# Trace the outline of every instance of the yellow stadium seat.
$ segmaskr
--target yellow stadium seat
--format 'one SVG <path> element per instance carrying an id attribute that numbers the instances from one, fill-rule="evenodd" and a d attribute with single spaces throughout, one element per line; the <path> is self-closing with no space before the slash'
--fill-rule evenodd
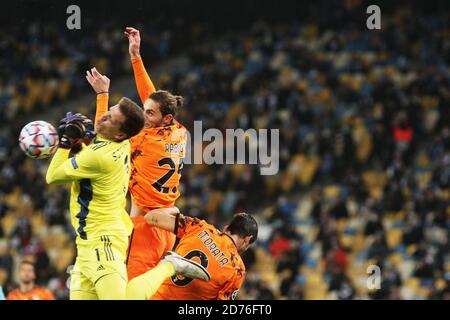
<path id="1" fill-rule="evenodd" d="M 63 80 L 58 83 L 57 92 L 57 96 L 58 94 L 59 98 L 63 98 L 67 96 L 67 95 L 70 91 L 71 85 L 70 81 L 66 79 L 67 80 Z"/>
<path id="2" fill-rule="evenodd" d="M 5 235 L 10 236 L 17 222 L 17 219 L 15 215 L 13 214 L 9 214 L 7 215 L 1 219 L 2 226 L 5 233 Z"/>
<path id="3" fill-rule="evenodd" d="M 401 254 L 397 253 L 393 253 L 388 256 L 388 260 L 396 266 L 400 265 L 403 261 L 403 256 Z"/>
<path id="4" fill-rule="evenodd" d="M 232 105 L 229 111 L 226 116 L 226 122 L 233 122 L 242 114 L 243 110 L 243 108 L 241 104 L 240 103 L 236 103 Z"/>
<path id="5" fill-rule="evenodd" d="M 337 220 L 336 221 L 336 229 L 338 233 L 342 233 L 344 230 L 348 225 L 349 221 L 349 219 L 345 218 L 341 218 Z"/>
<path id="6" fill-rule="evenodd" d="M 276 269 L 276 263 L 275 261 L 270 254 L 268 254 L 265 250 L 261 248 L 257 248 L 255 252 L 256 258 L 256 262 L 254 267 L 254 271 L 257 272 L 267 272 L 265 271 L 274 272 Z"/>
<path id="7" fill-rule="evenodd" d="M 63 273 L 67 272 L 66 271 L 67 266 L 72 262 L 74 257 L 75 257 L 75 249 L 73 245 L 69 245 L 66 243 L 65 247 L 60 249 L 57 254 L 54 263 L 54 265 L 58 272 Z"/>
<path id="8" fill-rule="evenodd" d="M 346 248 L 350 248 L 352 247 L 354 243 L 354 239 L 355 237 L 351 235 L 342 234 L 339 238 L 341 245 Z"/>
<path id="9" fill-rule="evenodd" d="M 268 207 L 264 208 L 263 213 L 262 215 L 265 220 L 267 220 L 271 218 L 275 212 L 275 208 L 272 206 L 270 207 Z"/>
<path id="10" fill-rule="evenodd" d="M 223 197 L 223 193 L 219 191 L 216 191 L 212 193 L 210 198 L 209 198 L 206 210 L 208 213 L 212 214 L 216 212 L 218 212 L 220 204 L 221 204 Z"/>
<path id="11" fill-rule="evenodd" d="M 331 200 L 335 200 L 334 201 L 338 199 L 340 192 L 340 190 L 338 186 L 334 185 L 328 185 L 330 186 L 326 186 L 323 190 L 323 193 L 325 197 Z"/>
<path id="12" fill-rule="evenodd" d="M 437 290 L 441 290 L 445 289 L 446 285 L 446 281 L 443 279 L 439 279 L 437 280 L 435 285 Z"/>
<path id="13" fill-rule="evenodd" d="M 430 293 L 430 289 L 428 288 L 419 287 L 416 291 L 416 294 L 421 297 L 419 298 L 426 299 L 429 297 Z"/>
<path id="14" fill-rule="evenodd" d="M 387 179 L 387 178 L 384 172 L 372 171 L 368 171 L 363 174 L 363 181 L 365 185 L 371 196 L 372 197 L 376 199 L 380 198 L 383 194 L 383 192 Z"/>
<path id="15" fill-rule="evenodd" d="M 273 175 L 275 176 L 265 176 L 264 181 L 264 186 L 265 190 L 264 191 L 265 195 L 270 196 L 274 194 L 278 189 L 280 182 L 277 176 Z"/>
<path id="16" fill-rule="evenodd" d="M 356 153 L 357 159 L 361 162 L 366 162 L 371 153 L 373 146 L 372 142 L 372 138 L 365 125 L 364 124 L 362 119 L 359 118 L 355 120 L 355 124 L 353 130 L 353 136 L 356 141 Z"/>
<path id="17" fill-rule="evenodd" d="M 428 187 L 432 178 L 432 172 L 430 171 L 426 171 L 428 172 L 424 172 L 418 173 L 416 175 L 416 179 L 418 183 L 419 188 L 423 190 L 424 189 Z"/>
<path id="18" fill-rule="evenodd" d="M 414 244 L 412 244 L 408 246 L 406 251 L 408 255 L 413 255 L 417 250 L 417 246 Z"/>
<path id="19" fill-rule="evenodd" d="M 397 246 L 401 243 L 403 234 L 402 230 L 398 229 L 389 229 L 391 230 L 387 230 L 386 237 L 387 244 L 389 248 L 392 248 Z"/>
<path id="20" fill-rule="evenodd" d="M 366 248 L 367 246 L 366 239 L 363 232 L 361 231 L 357 233 L 353 240 L 353 250 L 356 252 L 358 252 Z"/>
<path id="21" fill-rule="evenodd" d="M 46 222 L 42 214 L 36 213 L 31 217 L 31 224 L 34 231 L 38 230 L 44 227 L 46 227 Z"/>
<path id="22" fill-rule="evenodd" d="M 309 185 L 317 170 L 320 164 L 320 158 L 317 156 L 301 156 L 300 161 L 301 169 L 299 173 L 298 178 L 299 182 L 304 186 Z"/>
<path id="23" fill-rule="evenodd" d="M 417 291 L 417 290 L 420 286 L 420 279 L 419 279 L 415 277 L 412 277 L 406 280 L 404 285 L 409 288 L 415 292 Z"/>

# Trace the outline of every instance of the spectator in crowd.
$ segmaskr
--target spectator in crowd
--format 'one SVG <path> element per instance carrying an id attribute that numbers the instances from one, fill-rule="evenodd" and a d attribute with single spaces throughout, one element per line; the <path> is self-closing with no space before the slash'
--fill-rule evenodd
<path id="1" fill-rule="evenodd" d="M 34 264 L 28 261 L 22 261 L 19 266 L 18 276 L 19 282 L 19 287 L 8 294 L 7 299 L 10 300 L 54 300 L 54 296 L 48 289 L 41 287 L 36 286 L 35 283 L 36 278 Z"/>

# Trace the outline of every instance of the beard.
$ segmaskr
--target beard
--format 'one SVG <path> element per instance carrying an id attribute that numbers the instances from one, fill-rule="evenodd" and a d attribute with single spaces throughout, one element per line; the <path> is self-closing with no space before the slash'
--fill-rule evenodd
<path id="1" fill-rule="evenodd" d="M 158 123 L 155 123 L 151 121 L 147 118 L 145 118 L 144 127 L 145 128 L 153 128 L 158 127 Z"/>
<path id="2" fill-rule="evenodd" d="M 107 136 L 107 131 L 108 131 L 107 129 L 103 123 L 99 123 L 98 125 L 97 123 L 96 132 L 97 134 L 103 136 L 101 137 L 105 137 L 106 134 Z"/>
<path id="3" fill-rule="evenodd" d="M 26 285 L 32 284 L 34 281 L 34 279 L 25 279 L 27 280 L 22 280 L 22 283 Z"/>

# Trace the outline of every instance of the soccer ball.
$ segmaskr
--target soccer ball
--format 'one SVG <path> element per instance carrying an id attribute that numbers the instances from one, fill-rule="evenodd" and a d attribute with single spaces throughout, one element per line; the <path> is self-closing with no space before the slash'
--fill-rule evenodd
<path id="1" fill-rule="evenodd" d="M 34 159 L 43 159 L 48 157 L 54 153 L 57 149 L 59 142 L 59 138 L 57 133 L 54 127 L 50 124 L 44 121 L 33 121 L 24 126 L 20 133 L 19 139 L 19 143 L 20 147 L 24 152 L 28 156 Z"/>

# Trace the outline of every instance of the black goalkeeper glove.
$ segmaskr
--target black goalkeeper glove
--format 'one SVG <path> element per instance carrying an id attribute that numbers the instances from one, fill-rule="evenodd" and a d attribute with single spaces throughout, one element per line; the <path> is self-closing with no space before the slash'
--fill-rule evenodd
<path id="1" fill-rule="evenodd" d="M 58 128 L 58 132 L 60 140 L 59 147 L 67 149 L 73 149 L 73 152 L 78 153 L 81 149 L 81 143 L 86 142 L 90 143 L 90 142 L 96 134 L 93 129 L 93 124 L 91 120 L 85 116 L 79 113 L 74 115 L 70 112 L 68 112 L 65 118 L 62 119 Z"/>

